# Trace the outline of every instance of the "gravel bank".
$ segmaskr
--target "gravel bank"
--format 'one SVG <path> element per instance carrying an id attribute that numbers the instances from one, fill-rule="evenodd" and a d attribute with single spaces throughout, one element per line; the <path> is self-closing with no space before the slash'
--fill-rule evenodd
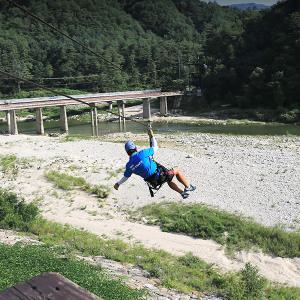
<path id="1" fill-rule="evenodd" d="M 198 187 L 198 192 L 190 197 L 188 202 L 201 202 L 250 217 L 263 224 L 273 226 L 279 224 L 289 228 L 300 228 L 300 137 L 273 137 L 225 136 L 205 134 L 192 134 L 186 135 L 182 134 L 177 136 L 167 135 L 156 136 L 162 147 L 158 153 L 156 159 L 167 166 L 179 166 Z M 122 141 L 128 139 L 148 141 L 144 136 L 128 134 L 115 134 L 106 137 L 106 140 Z M 149 203 L 149 197 L 145 197 L 145 191 L 141 184 L 137 199 L 132 201 L 133 206 L 140 206 Z M 180 200 L 165 186 L 156 199 Z M 123 198 L 121 194 L 124 205 L 128 204 L 128 193 L 122 190 Z M 131 188 L 127 185 L 126 190 Z M 132 190 L 132 195 L 136 192 Z"/>
<path id="2" fill-rule="evenodd" d="M 126 221 L 126 210 L 156 201 L 182 201 L 180 197 L 165 186 L 159 192 L 155 198 L 151 198 L 144 182 L 137 177 L 133 177 L 117 191 L 113 191 L 108 199 L 100 202 L 94 196 L 82 191 L 67 191 L 57 190 L 44 176 L 45 171 L 52 169 L 78 176 L 82 176 L 91 184 L 103 184 L 111 186 L 123 175 L 118 170 L 126 164 L 127 157 L 122 144 L 116 142 L 134 138 L 144 145 L 148 138 L 144 135 L 134 135 L 127 133 L 101 137 L 97 140 L 84 140 L 64 142 L 62 138 L 56 138 L 32 136 L 0 136 L 1 154 L 15 154 L 19 157 L 30 158 L 31 162 L 28 166 L 18 170 L 18 174 L 13 176 L 2 174 L 1 185 L 16 192 L 28 201 L 37 200 L 44 216 L 49 219 L 68 224 L 102 235 L 143 242 L 146 246 L 164 249 L 178 256 L 190 251 L 201 258 L 220 267 L 224 271 L 237 270 L 243 267 L 246 262 L 250 262 L 258 266 L 262 274 L 271 280 L 300 287 L 300 258 L 288 259 L 267 257 L 260 253 L 238 253 L 235 260 L 226 257 L 224 250 L 217 243 L 162 232 L 157 228 Z M 156 159 L 167 166 L 179 166 L 199 189 L 192 195 L 187 201 L 204 203 L 249 217 L 267 225 L 281 224 L 287 228 L 299 228 L 300 204 L 300 137 L 245 137 L 202 134 L 174 135 L 158 135 L 157 139 L 161 146 Z"/>

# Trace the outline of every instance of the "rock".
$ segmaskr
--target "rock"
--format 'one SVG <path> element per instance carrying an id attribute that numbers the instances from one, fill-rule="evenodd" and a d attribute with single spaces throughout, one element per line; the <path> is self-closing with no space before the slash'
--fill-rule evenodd
<path id="1" fill-rule="evenodd" d="M 61 134 L 57 133 L 53 132 L 55 133 L 48 133 L 48 136 L 51 137 L 59 137 L 60 135 Z"/>
<path id="2" fill-rule="evenodd" d="M 144 287 L 152 291 L 158 291 L 158 288 L 151 284 L 148 283 L 144 285 Z"/>
<path id="3" fill-rule="evenodd" d="M 147 218 L 143 217 L 141 219 L 142 222 L 147 224 L 148 222 Z"/>

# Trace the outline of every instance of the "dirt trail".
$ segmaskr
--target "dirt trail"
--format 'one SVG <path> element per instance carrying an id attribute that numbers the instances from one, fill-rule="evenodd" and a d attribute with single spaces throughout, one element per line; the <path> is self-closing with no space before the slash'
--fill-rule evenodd
<path id="1" fill-rule="evenodd" d="M 120 177 L 119 168 L 125 164 L 126 160 L 123 149 L 123 145 L 98 141 L 61 142 L 58 138 L 21 136 L 0 136 L 1 155 L 15 153 L 18 157 L 31 158 L 31 165 L 19 170 L 18 174 L 11 178 L 2 175 L 1 186 L 15 191 L 28 201 L 37 200 L 46 218 L 62 223 L 67 223 L 100 235 L 132 241 L 140 241 L 146 246 L 165 250 L 176 255 L 182 255 L 188 251 L 225 271 L 234 271 L 243 267 L 247 261 L 258 267 L 262 275 L 273 281 L 300 287 L 300 258 L 288 259 L 267 256 L 261 253 L 247 252 L 236 253 L 236 259 L 228 258 L 221 246 L 212 241 L 195 239 L 182 235 L 161 232 L 159 228 L 126 221 L 126 209 L 153 202 L 142 181 L 133 179 L 117 192 L 113 192 L 107 201 L 101 201 L 93 196 L 81 191 L 64 191 L 56 189 L 44 176 L 44 171 L 53 169 L 77 176 L 82 176 L 90 183 L 111 185 Z M 188 201 L 209 203 L 230 211 L 237 211 L 248 216 L 255 216 L 258 221 L 271 225 L 284 221 L 295 226 L 293 221 L 299 213 L 298 197 L 299 193 L 299 186 L 295 180 L 300 173 L 296 163 L 299 159 L 299 138 L 243 138 L 202 135 L 194 136 L 175 136 L 168 141 L 184 145 L 176 151 L 171 147 L 160 149 L 159 160 L 172 165 L 178 162 L 189 177 L 193 177 L 200 190 Z M 176 196 L 165 187 L 154 200 L 159 201 L 168 199 L 178 201 Z M 288 205 L 284 199 L 289 199 Z M 275 202 L 275 208 L 270 209 Z M 263 177 L 263 182 L 258 180 Z"/>
<path id="2" fill-rule="evenodd" d="M 244 267 L 245 263 L 249 262 L 259 268 L 261 274 L 270 280 L 275 282 L 282 283 L 292 286 L 300 286 L 300 258 L 296 258 L 290 259 L 286 258 L 272 257 L 261 253 L 241 251 L 235 254 L 237 258 L 233 259 L 226 256 L 224 249 L 218 244 L 211 240 L 196 239 L 182 235 L 163 232 L 157 227 L 134 223 L 117 219 L 100 220 L 89 220 L 57 214 L 55 215 L 46 214 L 47 218 L 58 222 L 72 225 L 77 227 L 82 228 L 99 235 L 104 235 L 113 238 L 120 238 L 124 240 L 140 242 L 147 247 L 161 249 L 175 255 L 183 255 L 189 252 L 207 262 L 215 265 L 223 271 L 235 271 Z"/>

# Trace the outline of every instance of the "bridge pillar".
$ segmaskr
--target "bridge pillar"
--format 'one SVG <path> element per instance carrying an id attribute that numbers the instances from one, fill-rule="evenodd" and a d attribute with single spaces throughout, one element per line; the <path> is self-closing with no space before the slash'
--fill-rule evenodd
<path id="1" fill-rule="evenodd" d="M 42 135 L 44 135 L 45 132 L 44 131 L 43 117 L 42 112 L 42 108 L 36 108 L 36 133 Z"/>
<path id="2" fill-rule="evenodd" d="M 173 108 L 176 109 L 180 108 L 182 100 L 183 100 L 182 97 L 183 99 L 182 95 L 177 95 L 179 96 L 175 96 Z"/>
<path id="3" fill-rule="evenodd" d="M 60 106 L 60 130 L 65 133 L 68 133 L 68 124 L 67 113 L 66 106 Z"/>
<path id="4" fill-rule="evenodd" d="M 109 106 L 109 111 L 112 111 L 113 107 L 113 102 L 108 102 Z"/>
<path id="5" fill-rule="evenodd" d="M 126 123 L 125 114 L 125 101 L 121 100 L 118 100 L 117 102 L 118 108 L 119 120 L 119 124 L 123 124 L 124 127 Z"/>
<path id="6" fill-rule="evenodd" d="M 93 136 L 97 136 L 99 135 L 98 122 L 98 116 L 96 104 L 92 104 L 91 106 L 92 108 L 90 113 L 91 119 L 92 130 L 92 134 Z"/>
<path id="7" fill-rule="evenodd" d="M 160 114 L 164 116 L 166 116 L 168 113 L 167 101 L 167 97 L 161 97 L 160 100 Z"/>
<path id="8" fill-rule="evenodd" d="M 95 135 L 97 136 L 99 135 L 98 120 L 98 116 L 97 109 L 96 105 L 93 109 L 94 118 L 95 126 Z"/>
<path id="9" fill-rule="evenodd" d="M 151 111 L 150 102 L 150 98 L 145 98 L 147 99 L 143 99 L 143 119 L 147 119 L 150 120 L 151 118 Z"/>
<path id="10" fill-rule="evenodd" d="M 10 129 L 9 134 L 16 135 L 18 134 L 17 120 L 16 116 L 16 112 L 15 110 L 11 110 L 10 112 L 9 110 L 10 125 Z"/>
<path id="11" fill-rule="evenodd" d="M 122 115 L 123 119 L 122 117 L 123 125 L 124 127 L 126 122 L 125 115 L 125 101 L 121 101 L 121 107 Z"/>
<path id="12" fill-rule="evenodd" d="M 91 109 L 90 114 L 91 119 L 92 131 L 92 136 L 95 136 L 95 124 L 94 117 L 94 113 L 93 109 Z"/>
<path id="13" fill-rule="evenodd" d="M 6 111 L 6 118 L 8 131 L 9 135 L 11 132 L 11 124 L 10 111 Z"/>

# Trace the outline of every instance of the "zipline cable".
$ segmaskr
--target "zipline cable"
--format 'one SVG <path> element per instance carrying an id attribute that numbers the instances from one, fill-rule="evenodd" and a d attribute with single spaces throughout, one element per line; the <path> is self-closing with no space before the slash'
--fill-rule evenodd
<path id="1" fill-rule="evenodd" d="M 109 64 L 114 67 L 114 68 L 122 71 L 122 68 L 108 60 L 101 55 L 85 45 L 62 31 L 58 29 L 54 26 L 50 24 L 36 15 L 31 12 L 20 5 L 11 0 L 5 0 L 9 3 L 17 7 L 25 13 L 35 19 L 52 29 L 53 31 L 57 32 L 75 43 L 91 53 Z"/>
<path id="2" fill-rule="evenodd" d="M 106 59 L 101 55 L 70 36 L 44 20 L 38 16 L 34 14 L 22 6 L 18 4 L 11 0 L 5 0 L 8 2 L 21 10 L 26 14 L 30 16 L 45 25 L 52 29 L 54 31 L 62 35 L 88 51 L 99 58 L 111 65 L 116 69 L 120 70 L 120 71 L 124 72 L 122 68 L 121 68 L 117 65 Z M 153 73 L 162 71 L 162 69 L 156 69 L 156 70 L 145 72 L 141 72 L 142 75 L 151 74 Z"/>
<path id="3" fill-rule="evenodd" d="M 37 78 L 37 77 L 32 78 L 32 80 L 64 80 L 76 79 L 87 78 L 99 77 L 104 74 L 103 73 L 101 74 L 95 74 L 87 75 L 77 76 L 59 77 L 41 77 Z M 0 80 L 10 80 L 13 78 L 0 78 Z M 36 60 L 34 61 L 41 62 L 37 60 Z"/>
<path id="4" fill-rule="evenodd" d="M 19 81 L 22 81 L 33 85 L 44 89 L 49 91 L 53 93 L 54 94 L 60 95 L 66 97 L 70 99 L 81 103 L 89 106 L 92 107 L 92 105 L 84 101 L 73 97 L 58 91 L 51 88 L 45 87 L 44 85 L 36 83 L 26 79 L 18 77 L 18 76 L 12 74 L 7 72 L 0 69 L 0 73 L 6 76 L 8 76 L 15 79 Z"/>
<path id="5" fill-rule="evenodd" d="M 123 116 L 119 114 L 113 112 L 107 109 L 102 109 L 105 111 L 112 114 L 120 117 L 126 120 L 132 121 L 144 126 L 149 128 L 150 126 L 151 121 L 149 119 L 148 124 L 145 124 L 145 122 L 136 120 L 132 118 Z"/>

